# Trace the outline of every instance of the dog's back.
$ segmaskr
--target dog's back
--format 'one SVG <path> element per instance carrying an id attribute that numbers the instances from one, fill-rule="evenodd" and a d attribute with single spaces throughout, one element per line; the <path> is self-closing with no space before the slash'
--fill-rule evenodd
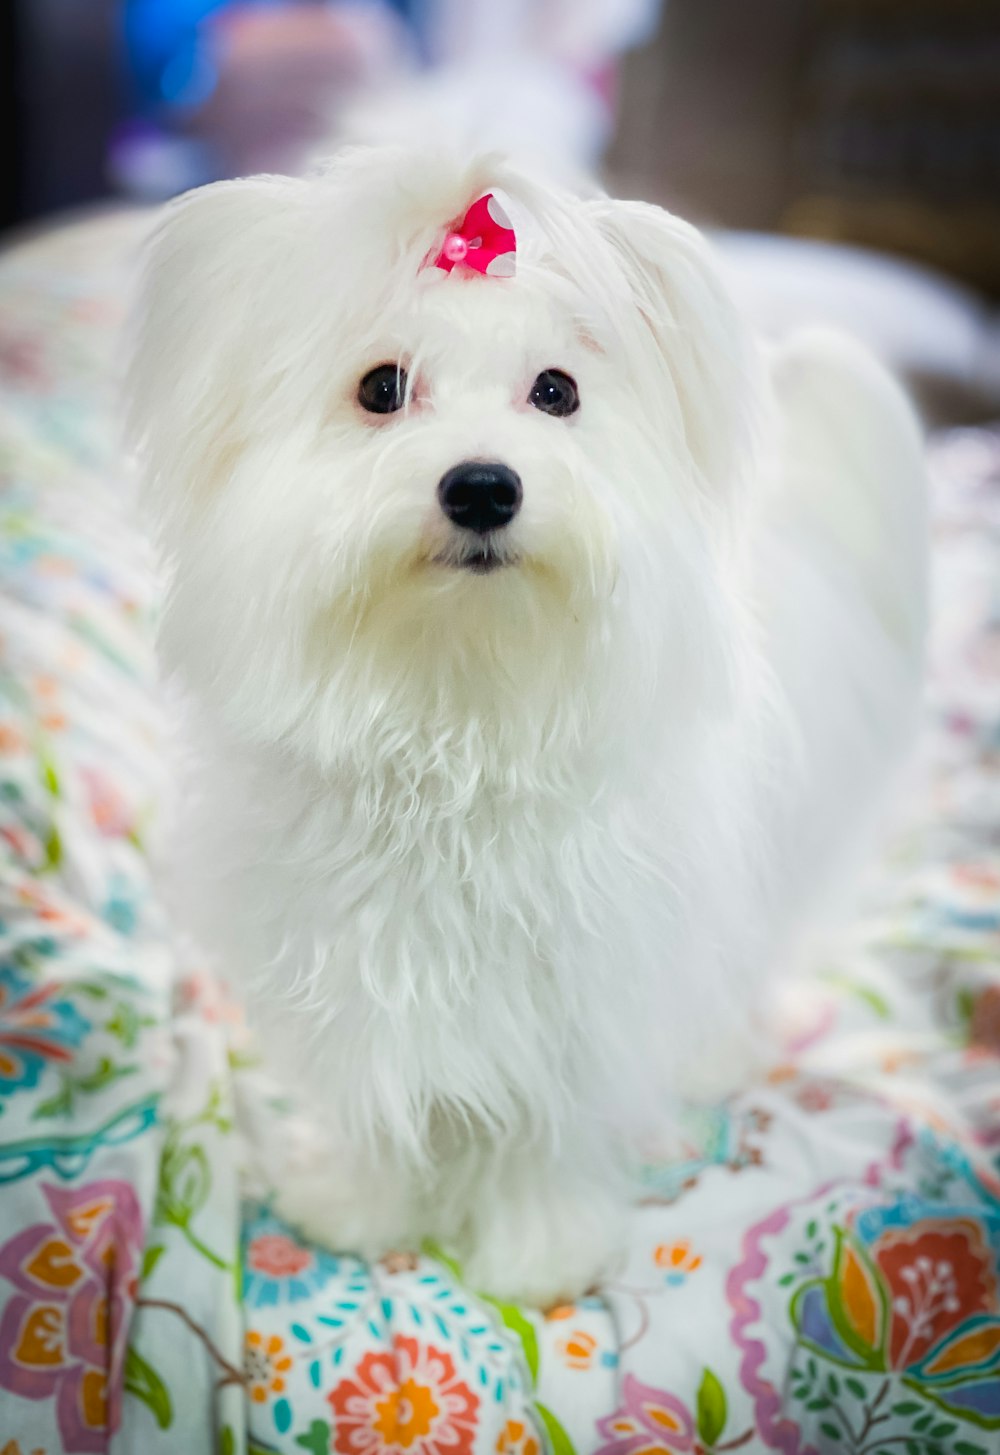
<path id="1" fill-rule="evenodd" d="M 774 405 L 774 457 L 761 503 L 757 589 L 768 655 L 798 725 L 807 790 L 788 824 L 786 875 L 800 903 L 811 906 L 839 881 L 876 824 L 915 723 L 922 681 L 927 608 L 926 474 L 918 419 L 899 385 L 866 350 L 845 336 L 814 329 L 794 335 L 774 352 L 771 363 Z"/>

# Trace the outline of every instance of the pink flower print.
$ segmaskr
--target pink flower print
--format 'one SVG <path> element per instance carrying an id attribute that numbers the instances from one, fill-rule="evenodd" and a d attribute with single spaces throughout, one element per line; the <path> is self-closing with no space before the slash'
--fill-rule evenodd
<path id="1" fill-rule="evenodd" d="M 0 1249 L 0 1272 L 16 1289 L 0 1320 L 0 1388 L 33 1400 L 54 1399 L 65 1455 L 89 1455 L 107 1450 L 108 1437 L 120 1424 L 124 1360 L 128 1325 L 137 1285 L 136 1269 L 143 1238 L 141 1211 L 133 1189 L 125 1181 L 107 1179 L 68 1189 L 50 1184 L 41 1187 L 53 1218 L 21 1230 Z"/>

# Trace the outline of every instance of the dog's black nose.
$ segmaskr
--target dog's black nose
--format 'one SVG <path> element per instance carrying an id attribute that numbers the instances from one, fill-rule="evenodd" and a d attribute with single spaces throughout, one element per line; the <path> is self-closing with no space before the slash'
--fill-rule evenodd
<path id="1" fill-rule="evenodd" d="M 520 507 L 523 492 L 519 475 L 504 464 L 495 462 L 467 461 L 453 467 L 442 477 L 438 487 L 438 497 L 443 511 L 455 525 L 482 534 L 501 528 L 511 521 Z"/>

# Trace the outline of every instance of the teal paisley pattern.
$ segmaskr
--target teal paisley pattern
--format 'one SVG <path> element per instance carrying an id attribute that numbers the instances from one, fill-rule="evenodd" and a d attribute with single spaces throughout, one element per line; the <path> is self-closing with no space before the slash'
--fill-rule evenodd
<path id="1" fill-rule="evenodd" d="M 47 1065 L 55 1063 L 72 1063 L 74 1052 L 91 1028 L 91 1024 L 79 1012 L 71 999 L 54 983 L 36 984 L 11 965 L 0 967 L 0 1014 L 3 1028 L 0 1032 L 0 1096 L 7 1097 L 19 1089 L 34 1089 Z"/>
<path id="2" fill-rule="evenodd" d="M 637 1147 L 641 1184 L 626 1267 L 597 1294 L 541 1314 L 477 1297 L 442 1249 L 402 1250 L 373 1265 L 309 1245 L 270 1211 L 266 1186 L 241 1199 L 241 1136 L 279 1137 L 286 1111 L 258 1076 L 236 1011 L 198 953 L 174 937 L 156 901 L 150 858 L 166 783 L 151 641 L 156 588 L 113 451 L 114 378 L 123 283 L 144 219 L 112 215 L 35 240 L 0 257 L 0 1453 L 95 1451 L 241 1455 L 663 1455 L 775 1450 L 791 1455 L 991 1455 L 1000 1445 L 1000 701 L 1000 432 L 964 431 L 934 441 L 939 620 L 918 799 L 864 911 L 821 980 L 790 995 L 784 1007 L 786 1057 L 765 1082 L 729 1105 L 688 1110 L 683 1145 Z"/>

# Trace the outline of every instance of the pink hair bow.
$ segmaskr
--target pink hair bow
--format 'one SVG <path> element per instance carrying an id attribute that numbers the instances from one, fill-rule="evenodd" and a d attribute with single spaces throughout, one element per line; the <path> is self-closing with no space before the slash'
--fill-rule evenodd
<path id="1" fill-rule="evenodd" d="M 516 237 L 509 219 L 492 192 L 473 202 L 459 225 L 450 227 L 441 250 L 432 265 L 449 273 L 456 265 L 462 264 L 480 273 L 493 277 L 511 277 L 515 275 L 516 252 Z"/>

